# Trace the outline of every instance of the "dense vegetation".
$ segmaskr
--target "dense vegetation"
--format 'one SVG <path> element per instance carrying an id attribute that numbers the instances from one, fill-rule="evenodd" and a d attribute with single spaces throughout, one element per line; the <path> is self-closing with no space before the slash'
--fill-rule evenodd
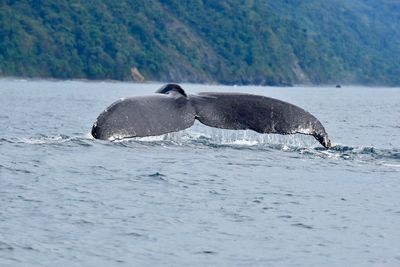
<path id="1" fill-rule="evenodd" d="M 400 85 L 400 4 L 395 0 L 306 0 L 228 0 L 119 0 L 0 0 L 0 76 L 106 79 L 131 80 L 131 68 L 136 66 L 147 80 L 235 83 L 241 84 L 328 83 L 348 83 Z"/>

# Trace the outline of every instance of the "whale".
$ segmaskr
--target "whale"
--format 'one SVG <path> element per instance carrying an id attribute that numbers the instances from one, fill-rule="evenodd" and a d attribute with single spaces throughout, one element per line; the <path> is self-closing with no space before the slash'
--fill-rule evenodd
<path id="1" fill-rule="evenodd" d="M 187 94 L 179 84 L 166 84 L 151 95 L 124 98 L 113 103 L 98 116 L 92 127 L 91 135 L 96 139 L 107 140 L 117 140 L 127 138 L 153 136 L 184 130 L 192 126 L 196 120 L 207 126 L 224 129 L 243 130 L 252 130 L 259 133 L 274 134 L 298 134 L 311 135 L 325 148 L 331 147 L 331 142 L 321 122 L 309 112 L 295 105 L 276 99 L 264 96 L 244 93 L 203 92 L 195 94 Z"/>

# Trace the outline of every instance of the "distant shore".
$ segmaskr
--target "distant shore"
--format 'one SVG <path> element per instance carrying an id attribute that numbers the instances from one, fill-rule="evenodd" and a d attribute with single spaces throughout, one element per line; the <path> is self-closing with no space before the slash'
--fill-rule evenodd
<path id="1" fill-rule="evenodd" d="M 27 82 L 31 81 L 38 82 L 42 81 L 57 82 L 70 82 L 105 83 L 127 83 L 148 85 L 149 84 L 165 84 L 169 83 L 186 84 L 192 84 L 217 86 L 220 85 L 224 86 L 241 87 L 259 86 L 261 87 L 265 86 L 266 87 L 313 87 L 334 88 L 338 89 L 342 88 L 351 87 L 357 87 L 380 88 L 400 88 L 400 85 L 368 84 L 337 84 L 333 83 L 327 84 L 292 84 L 286 85 L 284 84 L 280 85 L 246 84 L 225 83 L 209 82 L 189 82 L 183 81 L 179 82 L 175 81 L 152 81 L 138 82 L 131 80 L 120 80 L 106 79 L 102 80 L 98 79 L 83 79 L 79 78 L 75 79 L 43 78 L 19 77 L 0 77 L 0 81 L 14 81 Z M 340 85 L 340 87 L 337 86 Z"/>

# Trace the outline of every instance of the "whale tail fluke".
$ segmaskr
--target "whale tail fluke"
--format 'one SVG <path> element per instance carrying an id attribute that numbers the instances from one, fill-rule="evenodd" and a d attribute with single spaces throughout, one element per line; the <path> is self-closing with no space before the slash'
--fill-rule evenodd
<path id="1" fill-rule="evenodd" d="M 261 133 L 292 134 L 304 134 L 313 136 L 326 148 L 330 147 L 331 143 L 324 128 L 318 119 L 308 112 L 292 104 L 279 100 L 262 96 L 237 93 L 200 93 L 196 95 L 187 95 L 183 89 L 177 84 L 167 84 L 158 90 L 155 95 L 128 98 L 114 103 L 102 113 L 98 117 L 92 129 L 93 138 L 104 139 L 120 139 L 130 137 L 136 137 L 153 136 L 183 130 L 193 125 L 195 119 L 208 126 L 225 129 L 249 129 Z"/>
<path id="2" fill-rule="evenodd" d="M 249 94 L 233 93 L 201 93 L 197 96 L 191 96 L 191 102 L 195 109 L 196 113 L 196 118 L 203 124 L 213 127 L 227 129 L 250 129 L 260 133 L 293 134 L 299 133 L 314 136 L 324 147 L 329 148 L 331 143 L 325 130 L 320 121 L 311 114 L 303 109 L 292 104 L 279 100 L 267 97 Z"/>

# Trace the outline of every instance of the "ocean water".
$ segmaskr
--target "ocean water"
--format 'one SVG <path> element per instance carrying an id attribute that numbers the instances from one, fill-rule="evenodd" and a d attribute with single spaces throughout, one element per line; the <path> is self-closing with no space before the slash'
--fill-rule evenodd
<path id="1" fill-rule="evenodd" d="M 0 80 L 0 266 L 400 266 L 400 88 L 345 87 L 341 88 L 305 87 L 286 88 L 214 86 L 183 84 L 187 92 L 212 91 L 248 92 L 278 98 L 303 107 L 321 120 L 335 145 L 326 151 L 311 137 L 299 135 L 289 136 L 263 135 L 248 131 L 234 131 L 209 128 L 198 123 L 188 130 L 162 136 L 111 142 L 93 140 L 90 135 L 91 126 L 100 112 L 118 98 L 152 93 L 162 85 L 106 82 Z"/>

